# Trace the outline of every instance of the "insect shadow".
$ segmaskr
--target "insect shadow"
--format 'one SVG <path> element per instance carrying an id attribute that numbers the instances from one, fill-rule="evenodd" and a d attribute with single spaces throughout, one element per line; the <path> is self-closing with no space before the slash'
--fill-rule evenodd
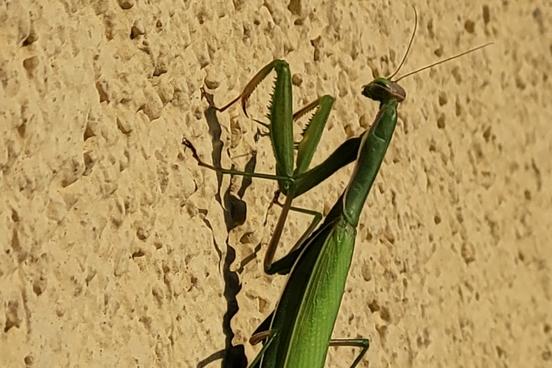
<path id="1" fill-rule="evenodd" d="M 231 320 L 237 314 L 239 307 L 236 297 L 241 290 L 239 275 L 243 267 L 243 261 L 238 271 L 232 271 L 230 267 L 236 259 L 236 251 L 226 238 L 226 250 L 223 257 L 223 252 L 213 236 L 216 251 L 222 264 L 222 272 L 224 283 L 224 296 L 226 300 L 226 311 L 223 317 L 222 328 L 225 338 L 225 348 L 214 353 L 199 362 L 196 367 L 202 368 L 217 360 L 222 360 L 222 368 L 244 368 L 248 366 L 243 344 L 233 345 L 232 341 L 235 335 L 231 326 Z M 227 232 L 244 223 L 247 215 L 247 203 L 242 199 L 247 189 L 252 183 L 252 179 L 247 177 L 243 178 L 239 189 L 234 195 L 228 187 L 222 194 L 222 174 L 217 172 L 217 192 L 214 197 L 224 210 L 224 219 Z M 211 155 L 214 166 L 221 167 L 221 159 L 224 145 L 221 139 L 222 132 L 221 125 L 216 115 L 216 109 L 210 106 L 204 112 L 213 148 Z M 256 165 L 256 154 L 253 154 L 245 166 L 245 172 L 254 172 Z M 202 97 L 212 102 L 213 96 L 202 89 Z M 256 141 L 262 135 L 259 131 L 255 137 Z M 206 225 L 212 230 L 212 226 L 206 221 Z"/>

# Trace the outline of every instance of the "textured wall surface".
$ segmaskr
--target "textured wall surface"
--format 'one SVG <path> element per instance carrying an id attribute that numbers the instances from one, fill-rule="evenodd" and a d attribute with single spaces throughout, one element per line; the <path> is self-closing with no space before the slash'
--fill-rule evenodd
<path id="1" fill-rule="evenodd" d="M 370 126 L 378 106 L 360 95 L 360 86 L 397 68 L 415 22 L 411 6 L 391 1 L 292 1 L 3 0 L 0 7 L 0 367 L 201 367 L 222 349 L 243 344 L 250 359 L 258 349 L 246 341 L 276 303 L 286 277 L 263 275 L 262 258 L 279 210 L 267 208 L 277 185 L 269 181 L 222 177 L 197 166 L 189 150 L 180 145 L 183 136 L 193 142 L 204 160 L 228 167 L 274 173 L 272 149 L 262 127 L 244 115 L 239 106 L 215 115 L 201 95 L 203 85 L 219 105 L 235 97 L 255 72 L 273 58 L 286 58 L 294 75 L 294 105 L 296 109 L 325 93 L 337 97 L 315 161 L 319 162 L 348 137 L 357 135 Z M 368 337 L 372 343 L 361 367 L 552 367 L 552 211 L 552 80 L 552 6 L 549 1 L 413 1 L 419 13 L 418 33 L 403 73 L 491 40 L 494 46 L 401 81 L 408 97 L 401 106 L 398 127 L 360 221 L 355 252 L 334 337 Z M 347 183 L 350 166 L 298 200 L 297 204 L 327 212 Z M 249 102 L 251 117 L 263 119 L 271 82 L 267 80 Z M 349 367 L 355 353 L 352 348 L 330 349 L 326 367 Z M 309 222 L 304 216 L 292 215 L 282 241 L 288 248 Z"/>

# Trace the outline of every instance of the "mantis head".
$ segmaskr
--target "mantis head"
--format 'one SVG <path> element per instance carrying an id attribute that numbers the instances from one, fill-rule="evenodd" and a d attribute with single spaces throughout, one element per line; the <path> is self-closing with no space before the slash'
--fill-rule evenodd
<path id="1" fill-rule="evenodd" d="M 392 99 L 402 102 L 406 96 L 406 92 L 398 83 L 391 80 L 383 77 L 379 77 L 363 87 L 362 92 L 363 95 L 373 100 L 383 103 Z"/>

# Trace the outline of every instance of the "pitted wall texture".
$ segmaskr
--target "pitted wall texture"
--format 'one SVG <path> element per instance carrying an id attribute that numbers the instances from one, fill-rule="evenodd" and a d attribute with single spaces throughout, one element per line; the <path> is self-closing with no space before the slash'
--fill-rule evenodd
<path id="1" fill-rule="evenodd" d="M 250 119 L 238 107 L 214 114 L 201 91 L 221 105 L 236 96 L 257 71 L 275 57 L 288 60 L 292 72 L 295 110 L 325 93 L 337 98 L 314 161 L 318 163 L 343 141 L 369 128 L 378 106 L 360 95 L 360 88 L 378 75 L 389 75 L 400 62 L 414 24 L 412 6 L 388 1 L 282 1 L 9 0 L 0 2 L 0 367 L 196 367 L 222 349 L 244 344 L 250 361 L 257 350 L 246 341 L 275 305 L 286 277 L 263 275 L 262 257 L 278 212 L 277 206 L 267 210 L 277 184 L 268 181 L 221 177 L 197 165 L 190 150 L 181 146 L 182 137 L 194 144 L 203 160 L 242 170 L 248 165 L 260 172 L 274 172 L 274 158 L 266 130 L 251 118 L 262 119 L 269 101 L 270 77 L 249 102 Z M 419 14 L 418 33 L 401 74 L 491 40 L 494 46 L 400 81 L 408 96 L 399 108 L 398 127 L 360 221 L 354 257 L 334 337 L 368 337 L 372 343 L 361 367 L 548 367 L 552 365 L 552 159 L 552 88 L 549 73 L 552 68 L 552 6 L 549 1 L 452 1 L 412 2 Z M 352 168 L 347 168 L 296 201 L 299 206 L 327 211 L 345 187 Z M 289 248 L 305 228 L 309 218 L 292 215 L 283 237 L 282 245 Z M 330 349 L 327 367 L 349 367 L 357 352 L 348 348 Z"/>

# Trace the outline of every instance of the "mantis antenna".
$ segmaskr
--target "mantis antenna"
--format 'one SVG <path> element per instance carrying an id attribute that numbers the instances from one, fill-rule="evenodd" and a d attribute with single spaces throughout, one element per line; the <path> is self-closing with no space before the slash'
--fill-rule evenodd
<path id="1" fill-rule="evenodd" d="M 413 5 L 413 7 L 415 18 L 414 28 L 408 45 L 405 53 L 399 65 L 395 71 L 388 77 L 385 79 L 391 80 L 399 71 L 405 62 L 413 42 L 416 32 L 417 28 L 418 18 L 417 12 L 415 7 Z"/>
<path id="2" fill-rule="evenodd" d="M 405 74 L 396 79 L 394 82 L 397 82 L 407 77 L 438 65 L 460 57 L 478 50 L 486 47 L 493 44 L 493 42 L 489 42 L 452 56 L 425 66 Z M 405 53 L 399 65 L 395 71 L 388 77 L 385 79 L 391 80 L 400 70 L 404 64 L 411 48 L 417 30 L 418 20 L 418 15 L 415 7 L 413 5 L 413 9 L 415 17 L 414 28 L 411 36 Z"/>
<path id="3" fill-rule="evenodd" d="M 481 45 L 460 53 L 444 59 L 425 66 L 405 74 L 396 79 L 395 82 L 397 82 L 407 77 L 438 65 L 449 61 L 460 57 L 478 50 L 486 47 L 493 44 L 493 42 L 488 42 L 488 43 Z"/>

